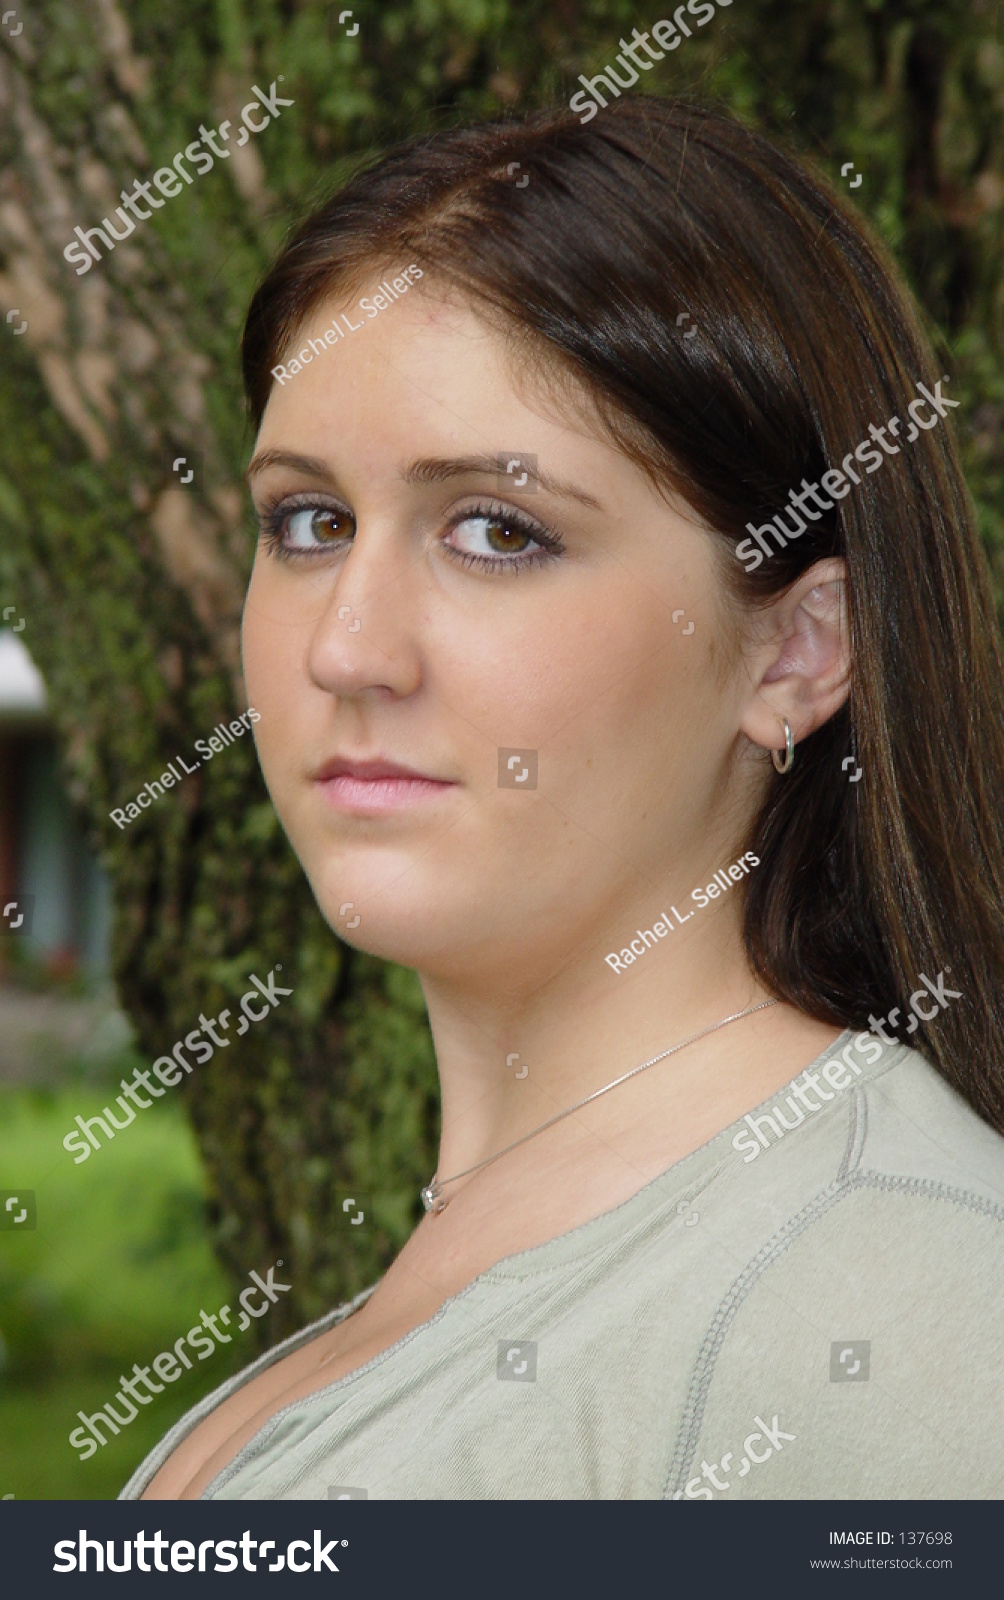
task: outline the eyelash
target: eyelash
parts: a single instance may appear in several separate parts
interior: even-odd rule
[[[524,513],[491,499],[476,503],[453,515],[449,524],[449,531],[469,520],[481,518],[494,520],[543,547],[525,555],[511,558],[486,556],[477,552],[462,551],[444,541],[440,541],[453,558],[466,567],[476,566],[485,571],[498,572],[507,568],[516,572],[548,563],[560,557],[565,547],[560,539]],[[288,497],[265,503],[260,513],[256,513],[260,534],[270,555],[284,561],[310,559],[329,553],[322,545],[315,550],[291,549],[283,544],[288,518],[301,511],[329,511],[341,516],[350,517],[343,507],[331,504],[309,495]]]

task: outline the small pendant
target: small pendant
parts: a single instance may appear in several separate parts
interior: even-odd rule
[[[440,1184],[434,1179],[420,1191],[423,1205],[427,1213],[438,1213],[444,1209],[446,1202],[441,1199],[442,1190]]]

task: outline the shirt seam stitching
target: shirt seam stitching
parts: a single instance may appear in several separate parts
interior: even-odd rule
[[[742,1305],[764,1273],[794,1241],[833,1206],[859,1188],[870,1188],[909,1193],[915,1197],[946,1201],[1004,1222],[1004,1208],[976,1193],[935,1180],[894,1176],[873,1171],[856,1171],[836,1179],[784,1225],[774,1239],[767,1242],[737,1278],[721,1302],[695,1362],[695,1369],[661,1499],[671,1499],[670,1486],[676,1470],[674,1493],[683,1491],[692,1465],[704,1409],[721,1346]]]

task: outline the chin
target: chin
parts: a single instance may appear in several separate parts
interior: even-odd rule
[[[423,971],[437,966],[437,961],[444,960],[442,951],[430,952],[421,928],[416,938],[415,930],[393,925],[390,918],[385,915],[361,915],[359,923],[353,928],[350,924],[357,914],[357,910],[340,917],[337,906],[329,909],[322,907],[322,914],[332,931],[343,944],[377,959],[408,969]],[[446,959],[447,967],[455,966],[455,960]]]
[[[326,883],[322,887],[308,874],[315,900],[326,923],[342,942],[377,957],[407,965],[417,943],[422,944],[426,926],[424,918],[401,900],[391,903],[389,897],[382,896],[365,874],[342,871],[337,875],[341,881],[337,892],[332,893],[329,886],[334,873],[326,872]]]

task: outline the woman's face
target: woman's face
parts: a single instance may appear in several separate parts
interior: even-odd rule
[[[494,983],[500,994],[532,988],[574,957],[621,947],[672,898],[703,882],[708,851],[731,846],[740,825],[731,778],[745,679],[723,683],[724,630],[709,535],[668,508],[634,465],[590,426],[519,384],[499,334],[425,278],[369,320],[357,301],[391,274],[374,273],[347,298],[324,305],[296,341],[313,359],[273,388],[255,450],[305,458],[251,467],[256,510],[272,507],[274,532],[289,559],[259,543],[242,622],[244,668],[260,760],[273,801],[329,925],[351,943],[420,971]],[[440,781],[434,787],[325,778],[322,770],[335,759],[398,764]],[[327,347],[322,332],[344,310],[353,329]]]

